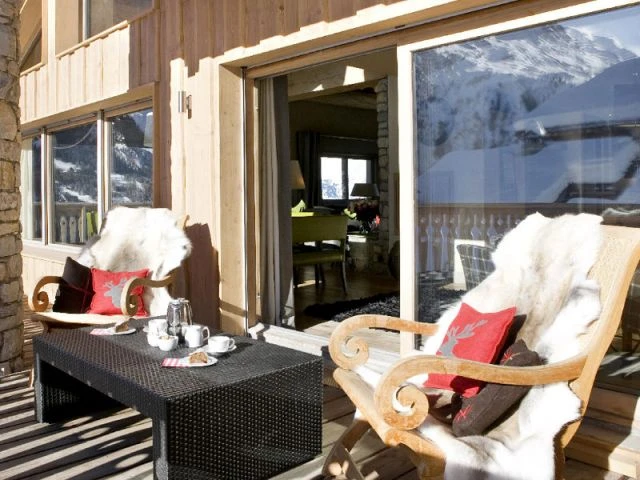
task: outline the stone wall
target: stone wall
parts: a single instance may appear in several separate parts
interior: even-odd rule
[[[383,79],[378,82],[375,88],[377,104],[377,115],[378,129],[377,134],[378,156],[378,164],[377,181],[380,194],[379,203],[381,221],[378,230],[378,237],[374,251],[374,260],[379,264],[378,269],[385,271],[388,253],[390,222],[389,188],[390,176],[389,146],[388,99],[388,79]]]
[[[18,27],[18,0],[0,0],[0,375],[22,370],[23,322],[23,292],[21,276],[22,270],[20,226],[19,222],[20,200],[19,186],[20,178],[20,162],[19,102]]]

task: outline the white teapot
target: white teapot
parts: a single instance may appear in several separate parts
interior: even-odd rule
[[[183,331],[184,339],[186,344],[189,348],[193,348],[202,346],[209,338],[210,334],[208,327],[203,325],[195,324],[190,325],[183,325]]]

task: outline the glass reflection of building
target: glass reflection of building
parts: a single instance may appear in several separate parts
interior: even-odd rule
[[[417,165],[417,242],[419,304],[431,302],[435,286],[450,282],[464,288],[458,244],[467,243],[489,250],[526,215],[538,211],[550,217],[565,213],[589,212],[603,215],[606,222],[640,226],[640,59],[635,52],[640,46],[640,31],[628,31],[628,26],[640,22],[640,6],[414,52]],[[620,390],[640,391],[640,363],[634,355],[640,343],[640,284],[632,286],[621,329],[601,370],[600,381]],[[625,40],[599,35],[600,31],[620,32],[627,28]]]

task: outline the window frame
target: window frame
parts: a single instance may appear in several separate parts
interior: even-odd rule
[[[34,141],[32,140],[40,136],[40,156],[39,160],[40,164],[40,185],[41,207],[40,212],[41,234],[39,239],[21,239],[25,242],[30,242],[34,244],[43,244],[46,234],[44,218],[45,218],[45,202],[44,198],[45,194],[45,179],[46,175],[45,170],[45,150],[47,147],[46,143],[47,139],[44,131],[40,129],[35,130],[28,130],[22,133],[21,148],[25,141]],[[21,187],[21,197],[20,222],[23,232],[24,228],[23,210],[25,207],[25,203],[22,196],[24,193],[24,184]],[[22,168],[22,159],[21,161],[21,170]],[[21,179],[22,177],[22,169],[21,171]],[[33,192],[29,193],[33,196]]]
[[[41,136],[41,165],[42,229],[41,240],[23,239],[25,246],[30,247],[36,252],[43,248],[46,252],[59,251],[66,255],[75,253],[82,248],[84,244],[68,244],[54,241],[54,208],[53,161],[51,135],[75,127],[96,123],[97,131],[96,153],[97,161],[97,220],[99,229],[103,218],[111,207],[110,202],[111,191],[110,182],[111,161],[110,156],[111,143],[110,136],[110,119],[117,116],[144,110],[150,110],[155,115],[152,98],[146,98],[110,109],[101,109],[82,116],[69,118],[69,119],[35,129],[27,130],[23,135],[23,139]],[[152,190],[152,207],[156,204],[155,193],[157,188],[154,162],[151,178]],[[152,149],[155,149],[155,135],[152,135]],[[20,217],[21,224],[23,219],[21,210]]]

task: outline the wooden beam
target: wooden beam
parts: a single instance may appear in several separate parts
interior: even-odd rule
[[[360,86],[373,85],[378,80],[387,76],[384,72],[371,71],[360,67],[342,64],[337,64],[306,69],[291,73],[288,77],[289,85],[289,97],[290,101],[300,100],[316,96],[320,93],[328,94],[346,91],[352,89],[356,86]]]

